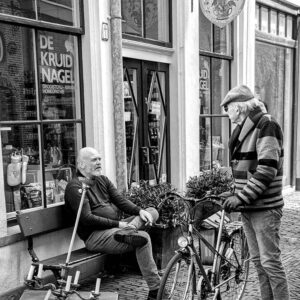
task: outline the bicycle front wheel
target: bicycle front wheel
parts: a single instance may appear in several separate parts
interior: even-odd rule
[[[195,264],[193,259],[189,256],[181,253],[177,253],[169,262],[164,273],[159,290],[157,299],[160,300],[166,299],[179,300],[193,300],[195,296],[196,291]]]
[[[220,288],[221,299],[232,300],[237,300],[242,299],[243,294],[246,286],[249,270],[249,255],[248,248],[245,235],[242,228],[237,229],[230,235],[230,239],[225,250],[227,250],[226,255],[229,263],[221,259],[220,278],[220,283],[225,282]]]

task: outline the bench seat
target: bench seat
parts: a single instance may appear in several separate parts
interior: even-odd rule
[[[26,210],[17,212],[17,220],[20,227],[21,231],[28,241],[28,251],[32,258],[32,265],[36,265],[43,264],[43,271],[49,270],[52,271],[57,280],[61,278],[61,269],[66,269],[68,274],[74,274],[77,269],[81,272],[80,276],[81,280],[91,275],[96,274],[104,270],[107,254],[90,252],[85,248],[78,249],[71,252],[70,261],[66,266],[67,253],[60,254],[43,260],[39,259],[34,251],[33,238],[39,235],[73,226],[66,217],[66,213],[64,209],[64,205],[59,205],[39,210],[27,211]]]

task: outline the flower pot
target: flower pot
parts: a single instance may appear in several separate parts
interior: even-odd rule
[[[167,264],[174,254],[175,250],[179,249],[177,242],[178,238],[182,235],[182,231],[180,226],[173,227],[169,227],[165,225],[161,226],[157,225],[152,228],[149,233],[152,241],[153,256],[159,271],[165,268]]]

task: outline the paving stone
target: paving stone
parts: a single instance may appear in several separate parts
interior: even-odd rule
[[[281,228],[281,241],[282,261],[287,275],[290,292],[290,300],[300,300],[300,216],[300,192],[295,192],[285,196],[285,204]],[[130,300],[134,299],[142,300],[147,299],[148,291],[147,285],[139,273],[131,271],[126,271],[128,272],[118,274],[113,278],[103,278],[101,284],[101,291],[115,291],[119,293],[119,300]],[[260,300],[260,293],[257,275],[252,263],[250,264],[249,281],[247,284],[243,300]],[[90,278],[82,286],[82,290],[92,290],[95,284],[96,278]]]

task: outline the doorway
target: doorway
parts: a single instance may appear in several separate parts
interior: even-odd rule
[[[123,64],[123,83],[125,112],[124,113],[125,124],[128,188],[136,184],[141,180],[147,180],[152,185],[164,182],[168,182],[170,177],[169,146],[169,81],[169,73],[167,64],[129,59],[124,59]]]

